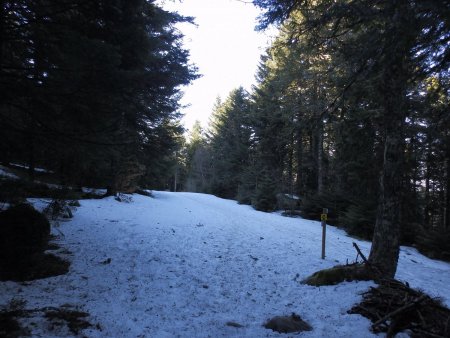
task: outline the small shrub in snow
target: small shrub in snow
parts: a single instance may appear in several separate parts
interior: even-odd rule
[[[47,217],[49,219],[55,222],[56,222],[61,218],[72,218],[73,216],[72,209],[76,207],[70,205],[75,203],[71,203],[67,201],[58,199],[54,199],[56,200],[52,200],[44,210],[44,213]],[[76,201],[78,205],[80,204]]]

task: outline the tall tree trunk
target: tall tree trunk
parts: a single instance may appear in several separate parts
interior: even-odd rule
[[[31,126],[29,132],[28,130],[28,135],[27,139],[28,143],[27,145],[28,157],[28,170],[29,180],[33,182],[35,179],[35,140],[33,126]]]
[[[295,136],[293,131],[290,136],[290,142],[288,154],[288,179],[287,186],[288,184],[289,193],[293,195],[294,193],[294,150]]]
[[[446,229],[450,229],[450,192],[449,194],[450,188],[450,147],[448,147],[446,152],[445,165],[445,177],[444,196],[444,200],[443,221],[443,228]],[[447,146],[449,146],[448,143]]]
[[[304,192],[304,185],[303,178],[304,180],[303,169],[303,137],[301,128],[298,128],[297,135],[297,179],[296,184],[297,188],[296,189],[297,193],[301,196],[303,196]]]
[[[380,182],[380,199],[378,205],[377,215],[369,261],[380,270],[384,277],[393,278],[396,272],[399,254],[400,220],[400,204],[402,192],[403,164],[404,151],[403,129],[405,114],[406,82],[407,78],[406,60],[409,49],[408,38],[404,37],[405,29],[405,21],[407,13],[407,4],[405,0],[400,0],[392,2],[392,18],[386,23],[387,27],[386,31],[387,47],[389,54],[385,56],[385,65],[382,91],[384,102],[383,128],[385,133],[383,167]]]
[[[4,0],[0,0],[0,75],[2,72],[3,68],[3,53],[5,37],[5,23],[4,25],[5,19],[5,2]]]
[[[317,193],[321,196],[324,192],[324,172],[323,151],[323,124],[322,120],[318,120],[317,135]]]
[[[112,158],[110,160],[110,177],[109,184],[107,188],[106,196],[115,196],[117,193],[117,183],[116,185],[118,167],[116,159]]]
[[[431,151],[428,147],[428,152],[426,161],[425,180],[425,198],[424,219],[424,223],[427,229],[431,226],[430,217],[430,175],[430,156]]]
[[[3,55],[5,35],[5,29],[4,24],[5,16],[4,1],[0,0],[0,79],[3,75]],[[6,165],[10,165],[10,160],[11,154],[9,146],[0,147],[0,163]],[[0,130],[5,131],[9,127],[2,123],[2,119],[0,114]],[[5,101],[4,92],[0,97],[0,109],[5,109],[1,106]],[[3,140],[5,146],[8,143]]]

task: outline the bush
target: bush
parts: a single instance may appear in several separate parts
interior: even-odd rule
[[[53,199],[43,211],[44,214],[49,220],[57,222],[61,218],[72,218],[73,216],[72,209],[76,210],[76,206],[81,206],[77,200],[68,201],[59,199]]]
[[[277,202],[275,192],[273,188],[269,186],[260,186],[255,192],[254,196],[252,200],[252,205],[256,210],[268,212],[275,211]]]
[[[20,204],[0,213],[0,263],[14,264],[28,259],[37,253],[41,253],[45,250],[50,234],[50,225],[45,216],[37,211],[31,206],[27,204]]]

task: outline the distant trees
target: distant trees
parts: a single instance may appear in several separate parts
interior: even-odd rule
[[[355,86],[364,86],[362,92],[378,113],[378,129],[383,146],[383,162],[380,185],[378,190],[379,200],[372,247],[369,260],[388,276],[394,276],[397,265],[401,223],[407,221],[402,212],[408,199],[405,162],[406,145],[405,144],[406,122],[410,120],[409,93],[429,76],[448,77],[449,63],[448,41],[450,34],[449,22],[450,4],[446,2],[424,1],[419,4],[406,0],[377,2],[365,1],[348,3],[320,1],[313,3],[298,1],[253,1],[267,10],[263,25],[289,18],[294,24],[293,36],[297,36],[307,42],[323,55],[328,55],[342,63],[347,71],[341,78],[342,85],[337,87],[341,103],[340,107],[345,107],[346,101]],[[326,108],[332,112],[340,111],[332,106],[334,102]],[[293,14],[300,15],[301,20],[293,20]]]
[[[186,166],[187,172],[185,189],[189,191],[207,192],[228,198],[235,198],[243,189],[242,184],[245,171],[249,164],[249,156],[251,148],[251,131],[249,123],[249,100],[248,95],[242,87],[232,91],[223,103],[218,97],[212,113],[208,129],[205,133],[197,120],[188,137],[186,152]]]
[[[247,123],[239,124],[240,132],[249,135],[245,162],[237,181],[232,166],[218,166],[222,185],[239,200],[252,203],[259,210],[274,210],[276,192],[293,193],[301,196],[304,216],[317,217],[322,207],[330,208],[332,223],[345,227],[352,234],[374,239],[369,260],[389,276],[395,274],[398,256],[399,243],[413,243],[439,257],[449,257],[450,247],[436,238],[448,238],[449,234],[449,118],[448,110],[450,94],[449,71],[450,3],[430,0],[416,2],[404,0],[388,1],[299,1],[255,0],[254,3],[265,10],[260,22],[260,29],[272,23],[280,23],[280,34],[262,58],[257,77],[258,83],[248,97],[245,110],[239,113]],[[217,131],[214,137],[227,145],[234,137],[224,128]],[[230,196],[219,190],[218,194]]]
[[[210,179],[211,175],[210,171],[211,163],[211,155],[206,141],[204,132],[199,121],[196,121],[193,126],[188,138],[186,146],[185,155],[186,161],[185,165],[186,171],[185,185],[185,190],[195,192],[204,192],[209,191]]]
[[[108,185],[111,193],[125,189],[127,172],[134,171],[131,176],[138,180],[144,176],[155,185],[161,184],[164,170],[156,168],[169,160],[180,141],[182,129],[177,123],[179,88],[196,77],[195,69],[188,65],[188,52],[181,47],[179,34],[174,27],[174,23],[188,20],[174,13],[165,12],[151,1],[138,0],[92,1],[69,0],[60,2],[38,0],[34,1],[1,1],[0,12],[0,128],[2,133],[1,162],[15,161],[28,164],[32,179],[35,165],[40,164],[59,173],[62,183]]]
[[[249,102],[248,95],[242,87],[232,91],[224,102],[217,104],[212,114],[209,127],[209,136],[208,134],[212,162],[211,193],[219,195],[228,198],[235,198],[242,187],[243,176],[245,168],[249,165],[249,155],[251,147],[251,131],[249,123]]]

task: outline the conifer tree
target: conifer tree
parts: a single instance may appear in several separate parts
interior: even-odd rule
[[[183,188],[187,191],[196,192],[209,192],[211,176],[211,162],[212,162],[210,149],[207,143],[206,136],[200,123],[197,119],[194,124],[188,138],[186,148],[186,181]]]
[[[33,1],[5,1],[1,2],[0,51],[0,128],[6,133],[4,148],[15,149],[1,160],[28,163],[32,177],[34,166],[38,164],[58,172],[64,184],[81,184],[94,180],[100,185],[109,185],[112,193],[122,186],[124,167],[139,167],[143,165],[150,168],[170,162],[163,160],[173,154],[183,129],[177,124],[180,92],[180,86],[187,84],[196,77],[194,68],[188,64],[188,53],[180,44],[181,35],[174,27],[174,23],[191,20],[163,10],[152,1],[136,0],[92,1],[72,0],[61,2],[37,0]],[[146,170],[150,174],[156,170]]]
[[[397,264],[399,248],[400,212],[404,189],[403,180],[405,176],[404,155],[405,146],[404,142],[405,122],[408,109],[408,96],[412,83],[427,73],[443,70],[448,64],[448,50],[444,47],[449,34],[449,3],[440,4],[431,0],[418,3],[405,0],[376,2],[370,1],[350,2],[338,1],[334,2],[322,1],[311,3],[304,1],[263,1],[255,0],[254,3],[266,10],[261,20],[261,29],[272,23],[279,23],[297,13],[301,12],[301,21],[292,21],[297,27],[297,34],[292,36],[304,39],[314,46],[324,46],[331,53],[348,65],[352,71],[346,76],[337,98],[344,99],[350,87],[370,81],[370,85],[366,88],[379,112],[380,131],[382,136],[384,151],[377,217],[371,252],[369,260],[385,274],[390,277],[394,276]]]
[[[239,188],[242,184],[242,177],[244,168],[248,166],[249,154],[251,146],[250,135],[251,137],[251,130],[249,126],[249,102],[248,95],[242,87],[231,91],[227,99],[222,103],[217,103],[212,114],[209,126],[209,140],[212,158],[213,172],[213,180],[211,183],[211,192],[219,196],[229,198],[236,198]]]

